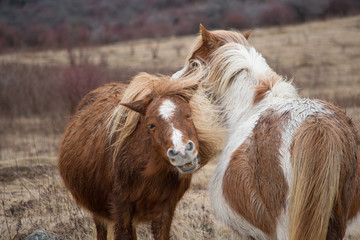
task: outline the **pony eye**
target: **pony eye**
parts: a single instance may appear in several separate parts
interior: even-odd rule
[[[192,69],[194,69],[198,67],[198,64],[196,62],[192,62],[190,66],[191,66]]]
[[[191,114],[187,114],[189,115],[186,115],[186,119],[190,119],[191,118]]]
[[[150,124],[149,123],[148,128],[151,130],[155,129],[155,125],[154,124]]]

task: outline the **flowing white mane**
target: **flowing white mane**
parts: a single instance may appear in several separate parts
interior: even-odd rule
[[[256,51],[254,47],[249,47],[236,43],[228,43],[216,50],[213,54],[209,65],[208,66],[209,76],[205,85],[211,87],[216,99],[222,98],[228,90],[234,87],[248,91],[253,92],[254,102],[258,102],[259,98],[263,99],[265,96],[270,95],[282,98],[297,98],[298,96],[295,88],[281,76],[275,73],[269,66],[261,54]]]

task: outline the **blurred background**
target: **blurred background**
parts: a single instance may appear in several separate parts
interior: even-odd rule
[[[212,29],[217,28],[253,28],[263,26],[280,25],[305,22],[317,19],[326,19],[336,16],[342,16],[353,15],[359,12],[360,4],[359,0],[319,0],[315,1],[307,0],[208,0],[109,0],[98,1],[94,0],[64,0],[60,2],[49,0],[0,0],[0,45],[1,49],[38,48],[63,48],[82,45],[106,44],[120,41],[144,38],[155,38],[193,34],[197,32],[199,23]]]
[[[354,0],[187,0],[88,0],[0,0],[0,234],[0,239],[22,239],[36,229],[42,229],[69,239],[92,239],[94,235],[93,224],[87,213],[77,207],[59,179],[56,168],[58,146],[65,127],[81,97],[91,90],[105,83],[116,81],[127,83],[136,73],[144,71],[152,73],[171,74],[180,69],[192,44],[198,33],[200,22],[209,30],[220,29],[253,30],[249,41],[266,59],[270,66],[293,82],[303,97],[324,99],[343,107],[359,129],[360,121],[360,0]],[[216,165],[216,159],[195,176],[191,189],[179,204],[172,229],[173,239],[230,239],[230,230],[216,221],[206,195],[207,184]],[[145,225],[137,229],[141,239],[149,239],[149,228]]]

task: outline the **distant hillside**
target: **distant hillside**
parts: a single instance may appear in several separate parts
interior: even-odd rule
[[[348,15],[360,12],[360,0],[354,0],[250,0],[120,0],[63,0],[59,1],[49,0],[0,0],[0,50],[6,48],[31,47],[69,47],[77,45],[99,44],[148,37],[159,37],[190,34],[197,32],[199,23],[203,23],[207,28],[247,28],[268,25],[279,25],[305,21],[317,18],[326,18],[330,16]]]

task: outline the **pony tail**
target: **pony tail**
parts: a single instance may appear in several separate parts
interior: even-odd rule
[[[343,158],[342,135],[335,126],[331,124],[331,120],[325,119],[319,119],[315,117],[310,117],[299,128],[294,136],[294,140],[292,150],[291,162],[293,167],[293,174],[289,208],[289,222],[290,240],[296,240],[303,239],[310,240],[314,239],[321,240],[325,240],[327,236],[329,222],[333,211],[333,207],[339,200],[339,187],[341,162]]]

